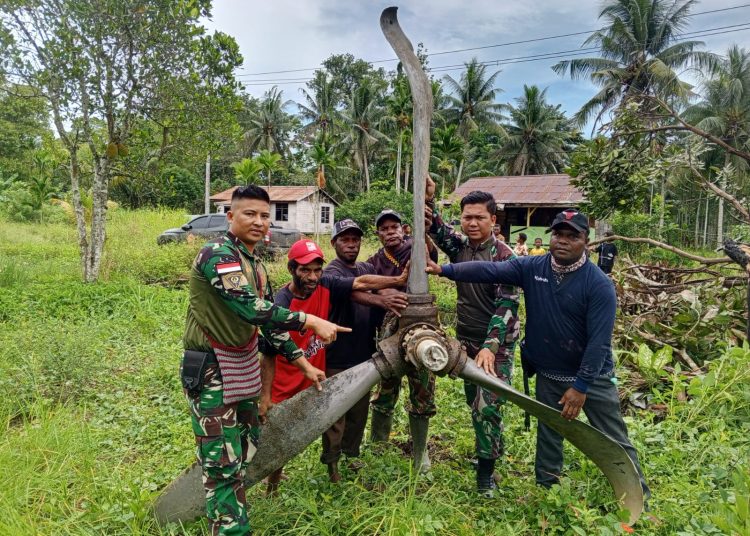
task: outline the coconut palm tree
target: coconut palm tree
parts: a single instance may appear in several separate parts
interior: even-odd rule
[[[443,128],[439,127],[434,129],[432,134],[431,151],[431,160],[432,166],[436,171],[441,180],[441,197],[444,197],[445,183],[453,179],[458,176],[458,170],[463,167],[463,162],[464,152],[466,144],[458,133],[458,128],[456,124],[452,124]]]
[[[730,145],[739,149],[750,151],[750,51],[733,44],[727,52],[726,56],[719,61],[715,73],[706,77],[702,85],[702,93],[704,97],[700,102],[688,108],[684,114],[687,120],[703,130],[711,133]],[[732,164],[736,180],[736,187],[744,187],[743,180],[749,171],[748,160],[733,156],[725,151],[716,149],[706,156],[710,163],[720,167]],[[721,243],[723,238],[724,200],[719,197],[717,220],[717,243]],[[728,185],[722,184],[723,189]]]
[[[382,119],[383,124],[387,125],[393,128],[396,134],[396,144],[397,142],[396,155],[395,178],[396,191],[399,192],[401,188],[401,178],[403,145],[406,131],[411,128],[412,122],[412,98],[410,88],[407,80],[403,75],[395,79],[393,87],[393,91],[386,100],[386,114]]]
[[[516,99],[517,106],[508,105],[510,121],[503,125],[507,134],[502,146],[494,155],[507,165],[509,173],[516,175],[559,173],[566,164],[566,152],[570,147],[570,142],[576,134],[570,122],[560,110],[560,105],[554,106],[546,102],[546,88],[542,91],[536,86],[524,86],[523,95]]]
[[[231,166],[234,170],[236,179],[240,180],[244,184],[257,184],[259,180],[260,174],[263,168],[255,159],[246,158],[238,162],[232,163]]]
[[[319,138],[327,138],[333,129],[335,120],[337,118],[336,101],[336,92],[334,82],[323,75],[321,82],[317,91],[313,94],[304,89],[300,89],[306,101],[306,104],[297,103],[301,117],[308,123],[301,128],[304,134],[315,135]]]
[[[599,92],[586,103],[573,117],[579,125],[584,125],[594,116],[596,125],[604,114],[629,98],[638,98],[643,95],[660,95],[667,98],[689,96],[690,86],[678,78],[677,71],[685,66],[693,64],[705,69],[712,68],[716,60],[716,55],[696,50],[704,43],[691,40],[677,41],[680,32],[686,28],[690,11],[698,0],[607,0],[598,16],[606,21],[605,28],[595,32],[585,41],[583,46],[595,45],[601,50],[601,57],[583,58],[561,61],[552,68],[559,74],[568,74],[574,79],[587,78],[600,88]]]
[[[488,77],[485,65],[481,64],[475,58],[465,64],[466,70],[462,73],[459,82],[447,74],[443,79],[447,87],[453,94],[450,98],[452,105],[452,114],[457,121],[461,135],[467,138],[470,131],[474,130],[483,125],[488,126],[495,126],[502,118],[502,105],[495,102],[495,98],[502,91],[495,87],[497,77],[500,73],[499,69]]]
[[[264,149],[284,155],[287,155],[287,146],[291,133],[297,125],[297,119],[284,110],[292,101],[283,101],[283,93],[275,85],[271,90],[267,91],[262,99],[254,105],[248,114],[248,124],[243,136],[248,154]]]
[[[388,138],[379,129],[383,112],[378,105],[378,98],[374,87],[368,79],[364,79],[360,85],[353,91],[348,100],[347,107],[341,114],[344,123],[348,129],[346,136],[341,140],[341,144],[348,148],[356,165],[364,179],[366,191],[370,190],[369,164],[371,151],[378,142]]]
[[[254,159],[260,166],[267,179],[269,188],[270,188],[272,179],[272,173],[283,169],[281,162],[282,157],[277,153],[272,153],[271,151],[264,149]]]

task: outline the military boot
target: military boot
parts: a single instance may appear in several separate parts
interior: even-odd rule
[[[430,472],[431,464],[427,448],[429,421],[429,417],[418,416],[409,414],[410,433],[412,439],[413,465],[416,470],[422,473]]]
[[[370,441],[374,443],[379,442],[386,442],[389,440],[393,421],[393,416],[376,411],[371,411],[371,428]]]
[[[494,476],[495,459],[489,459],[479,458],[478,460],[476,477],[477,485],[477,490],[479,494],[486,498],[493,498],[496,487]]]

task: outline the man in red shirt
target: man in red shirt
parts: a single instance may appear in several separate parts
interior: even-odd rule
[[[274,303],[285,307],[292,311],[313,314],[325,319],[329,316],[332,303],[345,302],[358,297],[352,295],[352,291],[364,291],[403,287],[408,279],[408,270],[397,276],[364,275],[352,278],[341,278],[323,274],[324,254],[315,242],[303,239],[292,245],[288,253],[288,269],[292,276],[292,281],[277,292]],[[275,371],[268,371],[274,378],[263,378],[259,413],[264,416],[272,405],[288,399],[313,384],[294,367],[289,365],[281,355],[275,357]],[[317,335],[310,330],[298,332],[290,332],[290,336],[301,350],[312,366],[325,370],[325,344]],[[277,489],[283,467],[268,476],[268,492],[273,493]]]

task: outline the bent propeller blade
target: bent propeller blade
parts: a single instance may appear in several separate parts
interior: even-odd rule
[[[412,96],[413,110],[412,130],[413,148],[413,216],[412,223],[415,237],[422,237],[425,233],[424,217],[426,177],[429,169],[430,151],[430,128],[433,106],[432,86],[417,57],[409,40],[401,29],[397,19],[397,7],[390,7],[383,11],[380,18],[380,25],[386,39],[393,49],[402,64],[408,80]],[[425,272],[426,262],[426,244],[424,240],[414,240],[412,245],[411,264],[408,284],[409,292],[415,294],[426,294],[429,290],[428,280]]]
[[[277,405],[269,413],[268,422],[263,426],[257,450],[247,469],[245,484],[249,487],[283,465],[301,452],[342,416],[382,378],[371,359],[321,382],[324,389],[320,392],[312,387]],[[202,482],[202,472],[199,464],[195,463],[164,489],[153,507],[159,523],[178,522],[190,522],[205,514],[206,497]]]
[[[622,446],[598,430],[579,420],[570,421],[562,417],[560,412],[525,395],[509,386],[497,378],[488,375],[471,360],[467,360],[466,364],[458,375],[464,379],[495,392],[536,417],[565,438],[596,464],[610,482],[616,497],[629,512],[629,524],[635,523],[641,515],[643,508],[643,493],[637,471],[632,461]]]

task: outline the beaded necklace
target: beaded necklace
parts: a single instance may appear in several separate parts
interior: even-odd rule
[[[385,258],[389,261],[395,266],[398,268],[400,267],[400,264],[398,260],[394,257],[384,248],[383,247],[383,251]]]

